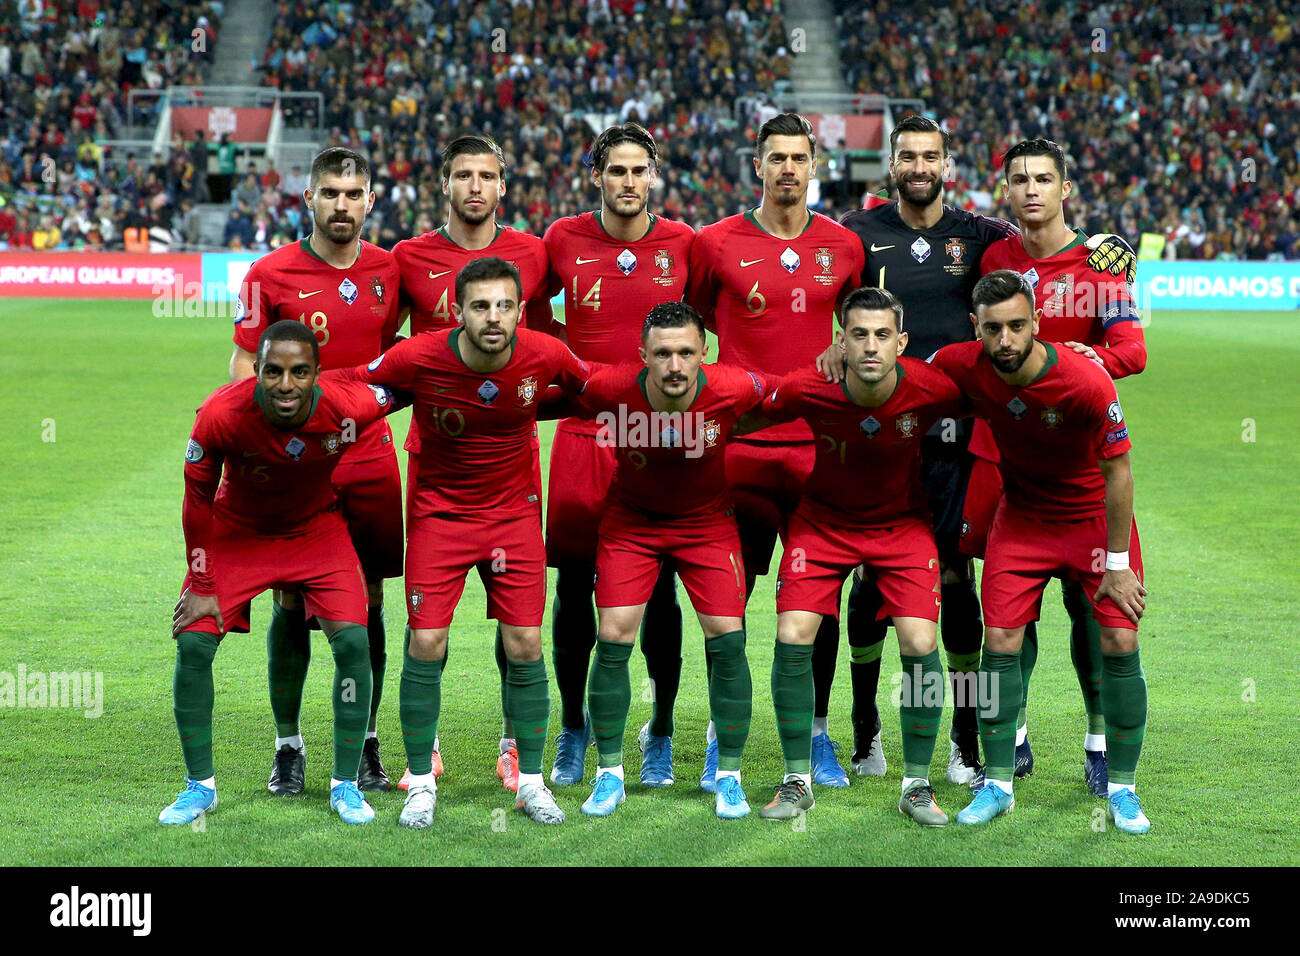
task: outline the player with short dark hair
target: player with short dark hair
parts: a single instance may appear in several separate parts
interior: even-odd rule
[[[752,686],[745,652],[744,615],[746,592],[739,540],[726,479],[725,449],[732,424],[761,401],[765,389],[761,378],[732,366],[700,364],[707,355],[704,323],[698,312],[683,302],[657,304],[647,315],[642,331],[641,364],[604,367],[593,373],[578,403],[584,416],[594,418],[600,427],[597,440],[615,449],[617,465],[599,530],[595,591],[600,626],[589,682],[588,699],[598,758],[593,790],[581,811],[596,816],[610,815],[625,798],[621,748],[631,696],[628,663],[635,637],[662,566],[670,562],[677,569],[698,616],[710,662],[709,699],[719,750],[714,812],[721,818],[737,818],[750,812],[740,779],[740,764],[752,712]]]
[[[302,195],[313,222],[311,236],[266,254],[251,265],[240,290],[230,371],[232,381],[254,375],[255,347],[263,330],[278,320],[295,320],[317,340],[324,368],[339,369],[370,361],[392,344],[397,331],[398,268],[391,254],[359,238],[374,201],[367,158],[352,150],[334,146],[319,153],[312,162],[310,185]],[[403,559],[401,481],[388,423],[379,420],[346,449],[334,475],[349,530],[366,575],[368,599],[367,623],[373,684],[372,707],[358,782],[362,791],[389,790],[390,783],[380,758],[377,723],[387,659],[382,580],[401,575]],[[275,590],[267,636],[269,692],[277,731],[269,789],[279,795],[295,795],[304,791],[305,749],[299,722],[304,684],[310,663],[310,634],[301,603],[293,593]]]
[[[495,215],[507,191],[507,161],[499,145],[487,135],[463,135],[452,140],[442,149],[442,191],[448,201],[447,222],[439,229],[395,244],[393,252],[401,274],[399,327],[409,313],[411,335],[448,329],[456,326],[454,307],[462,291],[456,287],[456,278],[468,264],[487,257],[496,257],[516,264],[523,287],[517,298],[528,303],[526,316],[521,317],[520,325],[554,334],[562,330],[553,325],[550,298],[544,294],[548,267],[545,247],[539,238],[498,223]],[[506,789],[518,789],[518,753],[513,729],[504,715],[507,662],[499,631],[494,644],[503,704],[503,721],[496,772]],[[421,457],[419,423],[413,419],[404,447],[408,453],[407,510],[411,511]],[[432,755],[435,776],[442,774],[444,764],[437,740]],[[410,772],[408,767],[397,788],[407,790]],[[540,496],[540,463],[536,490]]]
[[[630,122],[606,128],[591,144],[591,180],[602,196],[598,210],[556,220],[544,236],[551,270],[550,295],[565,292],[565,338],[575,354],[585,361],[613,364],[636,361],[644,317],[658,304],[680,300],[685,290],[693,229],[649,212],[648,198],[658,173],[658,149],[653,137],[639,125]],[[561,727],[551,781],[565,786],[584,780],[585,754],[593,737],[584,706],[589,660],[597,638],[597,622],[593,603],[597,534],[615,469],[615,449],[598,444],[596,423],[575,417],[560,420],[553,439],[547,503],[546,539],[548,564],[557,569],[552,615],[553,666],[561,700]],[[674,706],[681,674],[682,620],[671,563],[666,561],[644,613],[641,646],[651,684],[653,711],[637,737],[643,752],[640,780],[647,786],[666,786],[674,782],[672,743]]]
[[[432,756],[441,708],[441,685],[451,622],[469,570],[476,567],[487,591],[487,615],[499,621],[507,668],[504,708],[516,736],[519,772],[516,807],[538,823],[563,823],[564,817],[542,779],[542,759],[549,713],[548,685],[540,638],[546,582],[534,437],[539,395],[553,382],[570,395],[586,382],[588,367],[552,336],[517,326],[527,303],[517,297],[522,284],[515,267],[493,256],[464,267],[482,278],[463,283],[453,310],[458,326],[441,332],[424,332],[398,344],[366,366],[351,370],[365,382],[408,389],[415,395],[414,417],[421,431],[418,477],[409,514],[405,580],[409,638],[403,667],[399,708],[410,773],[409,794],[398,822],[416,830],[433,824],[437,798]]]
[[[1019,142],[1008,151],[1003,169],[1008,199],[1022,232],[992,245],[980,262],[982,273],[1008,268],[1024,276],[1034,290],[1036,306],[1041,311],[1040,334],[1045,341],[1058,342],[1102,364],[1114,380],[1143,371],[1148,360],[1144,338],[1128,278],[1093,267],[1085,233],[1066,227],[1064,205],[1072,190],[1063,148],[1048,139]],[[1084,779],[1092,793],[1102,798],[1108,795],[1104,721],[1100,699],[1101,668],[1100,630],[1087,599],[1077,581],[1062,579],[1062,599],[1071,620],[1071,657],[1084,698],[1087,727],[1084,739]],[[977,456],[964,509],[963,552],[983,558],[984,542],[1000,496],[996,446],[983,430],[972,439],[972,453]],[[1028,776],[1033,770],[1033,754],[1028,740],[1026,712],[1030,679],[1037,657],[1038,641],[1035,622],[1028,622],[1020,658],[1024,698],[1017,725],[1016,777]]]
[[[807,187],[816,170],[816,143],[808,120],[796,114],[782,114],[767,121],[758,131],[754,171],[764,186],[759,207],[703,228],[692,247],[687,299],[719,335],[720,361],[776,378],[812,362],[833,334],[833,316],[840,299],[857,286],[863,263],[862,247],[856,236],[832,220],[807,209]],[[736,437],[727,447],[727,466],[734,497],[750,593],[757,574],[767,574],[775,542],[790,514],[794,512],[816,453],[811,431],[804,422],[790,422]],[[813,779],[826,785],[847,786],[849,780],[837,760],[824,716],[813,724]],[[838,642],[838,621],[829,615],[822,623],[823,640]],[[702,787],[709,788],[714,747],[711,739]],[[824,685],[829,697],[829,675]]]
[[[389,391],[321,377],[317,337],[300,323],[284,320],[272,324],[258,339],[254,379],[243,379],[218,389],[199,408],[186,455],[183,523],[189,567],[172,620],[177,656],[173,686],[175,715],[187,772],[187,788],[158,817],[163,824],[187,823],[218,804],[212,755],[213,657],[227,631],[249,631],[249,601],[269,587],[287,587],[300,592],[307,610],[316,617],[329,640],[334,658],[334,765],[330,801],[345,823],[366,823],[375,815],[356,785],[370,707],[372,680],[366,629],[366,584],[330,479],[348,446],[397,405]]]
[[[1148,694],[1138,651],[1137,628],[1145,606],[1140,548],[1134,516],[1129,432],[1110,375],[1088,358],[1037,338],[1040,316],[1030,284],[1014,270],[998,270],[983,277],[973,291],[971,320],[981,341],[947,346],[931,362],[953,379],[991,429],[1000,450],[1005,490],[989,533],[982,584],[985,636],[979,683],[992,697],[982,702],[979,717],[986,762],[986,782],[957,820],[966,824],[981,824],[1014,807],[1015,723],[1023,697],[1019,657],[1026,624],[1038,616],[1043,589],[1050,576],[1079,580],[1101,627],[1102,672],[1100,689],[1109,761],[1109,811],[1119,830],[1142,834],[1150,828],[1135,791],[1135,774],[1145,731]]]
[[[847,374],[842,383],[831,383],[811,364],[778,381],[761,406],[761,415],[772,421],[804,420],[816,435],[816,460],[797,510],[790,518],[777,586],[777,638],[772,671],[772,693],[786,766],[785,777],[761,815],[769,819],[790,819],[813,807],[809,727],[814,717],[813,642],[823,618],[837,614],[842,583],[859,565],[884,597],[878,616],[896,626],[904,675],[900,713],[905,764],[899,810],[925,827],[947,824],[929,781],[929,769],[943,706],[943,674],[936,643],[940,588],[937,551],[920,479],[922,435],[939,419],[960,413],[964,401],[953,382],[923,361],[901,356],[908,343],[901,302],[886,289],[860,288],[844,299],[836,345],[844,351]],[[864,493],[863,476],[871,476],[869,493]]]

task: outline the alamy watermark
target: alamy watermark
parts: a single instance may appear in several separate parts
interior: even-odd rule
[[[25,664],[19,664],[15,672],[0,669],[0,707],[43,709],[48,708],[81,709],[85,718],[98,718],[103,714],[103,672],[75,671],[45,672],[28,670]]]

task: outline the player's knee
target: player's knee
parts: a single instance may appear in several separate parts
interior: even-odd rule
[[[960,556],[952,556],[949,561],[941,561],[941,584],[948,585],[973,581],[973,561]]]
[[[1013,629],[998,628],[985,626],[984,643],[987,650],[999,653],[1008,653],[1013,654],[1019,652],[1023,641],[1025,627]]]
[[[501,627],[502,643],[507,659],[513,661],[530,662],[541,658],[541,638],[540,627],[527,627],[509,626],[503,624]]]
[[[215,636],[201,632],[185,631],[176,637],[178,664],[183,667],[210,667],[214,659],[219,643]]]
[[[1101,627],[1101,650],[1103,654],[1112,655],[1117,655],[1130,653],[1138,649],[1138,634],[1136,630],[1126,628],[1110,627]]]
[[[899,648],[901,654],[914,657],[923,657],[937,650],[937,627],[930,622],[918,622],[907,624],[900,624],[900,619],[895,619],[895,625]]]
[[[407,648],[407,654],[414,659],[424,661],[442,660],[445,656],[447,647],[447,634],[445,629],[412,629],[409,633]]]
[[[372,581],[368,580],[366,584],[367,588],[367,593],[368,607],[372,609],[382,607],[383,603],[384,590],[383,579]]]

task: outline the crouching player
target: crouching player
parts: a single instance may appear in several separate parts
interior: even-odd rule
[[[944,680],[937,649],[937,628],[941,599],[938,555],[920,477],[921,439],[937,421],[960,413],[963,396],[949,378],[923,361],[900,356],[907,344],[902,305],[889,290],[864,287],[851,293],[842,304],[838,343],[844,351],[846,374],[843,383],[828,383],[812,364],[780,380],[760,408],[767,421],[806,420],[816,437],[816,460],[799,506],[791,518],[777,584],[777,638],[772,670],[772,693],[786,769],[784,780],[759,815],[768,819],[790,819],[812,808],[810,729],[814,712],[813,643],[824,615],[837,615],[842,583],[859,563],[884,598],[878,619],[893,617],[904,675],[900,713],[904,759],[900,811],[924,826],[944,826],[948,821],[929,782],[929,770],[942,710]]]
[[[597,752],[597,773],[592,794],[581,808],[588,815],[607,816],[624,800],[623,740],[631,697],[629,660],[639,627],[665,560],[673,563],[698,615],[710,664],[709,693],[710,715],[717,728],[718,762],[715,808],[719,818],[738,818],[751,812],[740,781],[741,758],[752,714],[752,684],[746,655],[743,619],[746,596],[740,541],[726,480],[725,451],[728,434],[737,420],[761,401],[765,389],[760,378],[735,366],[700,366],[707,353],[703,320],[690,305],[673,301],[653,307],[644,321],[640,354],[644,364],[606,367],[593,374],[583,393],[578,411],[603,426],[596,440],[616,446],[616,467],[607,509],[599,525],[595,593],[598,616],[597,644],[588,682],[588,704]]]
[[[186,453],[183,523],[189,567],[172,620],[177,653],[173,687],[175,715],[187,772],[186,789],[158,817],[162,824],[186,824],[217,805],[212,749],[213,680],[212,663],[222,637],[229,631],[248,632],[248,602],[266,589],[301,590],[308,613],[317,618],[330,643],[334,658],[334,765],[329,802],[346,823],[367,823],[375,814],[355,784],[369,718],[372,678],[368,645],[366,584],[330,479],[345,450],[367,426],[395,409],[396,404],[388,390],[320,377],[319,352],[315,334],[302,323],[279,320],[263,333],[257,345],[255,376],[220,388],[201,405]]]
[[[1000,450],[1004,492],[988,535],[982,585],[985,637],[979,686],[992,688],[992,701],[981,701],[979,719],[987,781],[957,818],[959,823],[979,825],[1012,808],[1016,718],[1022,701],[1020,654],[1026,625],[1038,618],[1043,591],[1049,576],[1078,581],[1090,599],[1101,630],[1102,670],[1100,692],[1109,762],[1109,809],[1117,827],[1127,833],[1144,833],[1151,827],[1135,794],[1135,774],[1145,731],[1148,693],[1138,651],[1137,627],[1145,606],[1140,549],[1134,517],[1128,431],[1111,376],[1087,357],[1036,339],[1040,319],[1031,285],[1014,270],[997,270],[983,277],[972,290],[973,322],[980,341],[950,345],[936,353],[931,362],[949,375],[972,403],[976,415],[987,421]]]

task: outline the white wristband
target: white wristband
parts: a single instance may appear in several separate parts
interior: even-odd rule
[[[1113,552],[1107,551],[1106,555],[1105,570],[1110,571],[1129,569],[1129,551]]]

